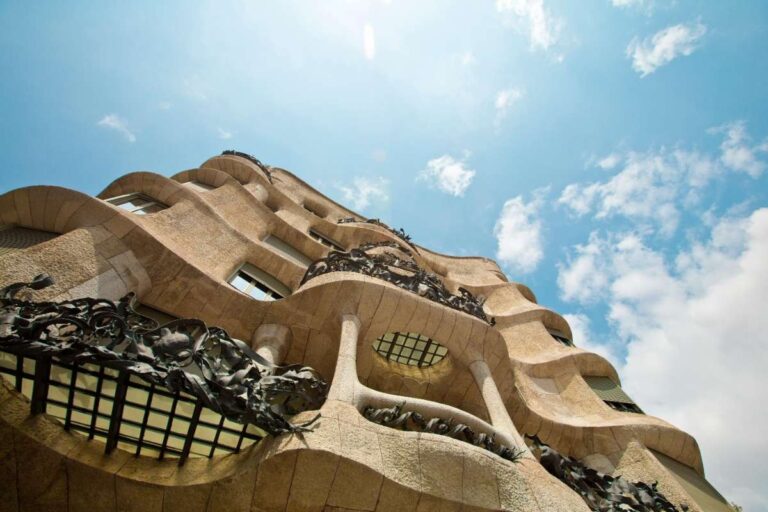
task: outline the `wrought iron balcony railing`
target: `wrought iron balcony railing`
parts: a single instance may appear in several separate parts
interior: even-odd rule
[[[227,420],[244,426],[234,450],[238,450],[251,425],[257,428],[250,437],[258,438],[261,432],[273,435],[306,431],[317,418],[300,425],[291,423],[286,417],[302,411],[320,409],[329,387],[313,369],[299,365],[277,366],[259,356],[244,343],[229,336],[223,329],[208,326],[200,320],[175,320],[160,326],[154,321],[135,312],[133,308],[134,296],[129,294],[117,302],[88,298],[59,302],[35,302],[17,299],[16,295],[26,288],[38,290],[54,283],[48,275],[39,275],[30,283],[15,283],[0,291],[0,351],[15,355],[17,359],[15,367],[7,365],[2,371],[13,376],[18,390],[23,390],[25,379],[32,382],[31,409],[33,414],[45,412],[49,403],[65,407],[65,428],[85,428],[84,424],[72,420],[73,411],[79,412],[74,401],[78,393],[94,397],[86,432],[91,439],[101,431],[106,439],[106,452],[110,451],[122,440],[131,442],[131,436],[121,435],[122,424],[140,428],[140,433],[132,439],[141,447],[155,395],[171,398],[170,410],[162,411],[169,419],[159,449],[161,458],[168,450],[168,438],[176,434],[171,427],[177,418],[188,422],[187,443],[179,452],[182,463],[188,455],[205,409],[222,415],[211,442],[213,455]],[[138,425],[126,420],[125,407],[143,407],[128,396],[141,388],[147,392],[146,415]],[[51,397],[51,387],[59,388],[68,384],[67,400]],[[92,387],[78,386],[78,375],[96,376]],[[52,369],[68,371],[68,381],[50,377]],[[179,410],[181,403],[191,404],[192,411],[186,418]],[[104,412],[98,404],[103,400],[113,403],[110,411]],[[25,371],[25,362],[34,360],[34,367]]]
[[[404,259],[390,251],[371,255],[373,248],[391,245],[392,241],[385,244],[365,244],[348,252],[340,251],[331,251],[327,257],[316,261],[309,266],[301,282],[302,285],[313,278],[327,273],[343,271],[359,273],[384,280],[405,290],[476,317],[493,326],[496,320],[488,317],[482,308],[483,302],[466,289],[459,288],[460,295],[454,295],[448,291],[438,276],[422,269],[412,258]],[[400,250],[410,254],[406,248],[398,246]]]

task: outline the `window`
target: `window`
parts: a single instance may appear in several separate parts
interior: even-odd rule
[[[629,412],[643,414],[643,411],[634,402],[622,389],[622,388],[607,377],[589,376],[583,377],[587,383],[595,392],[607,405],[615,410],[622,412]]]
[[[307,268],[312,263],[311,259],[294,247],[283,240],[273,235],[269,235],[262,241],[283,256],[296,263]]]
[[[49,232],[15,226],[11,225],[0,226],[0,256],[11,253],[34,246],[57,237],[59,234]]]
[[[319,243],[333,250],[340,251],[344,252],[345,250],[341,245],[335,242],[314,230],[310,228],[309,233],[310,237]]]
[[[557,341],[562,344],[569,347],[574,347],[574,342],[566,336],[560,332],[555,330],[548,330],[549,334]]]
[[[416,333],[404,333],[392,332],[384,335],[374,341],[373,347],[376,352],[389,360],[404,364],[421,368],[431,366],[437,363],[447,355],[447,348],[432,340]]]
[[[324,208],[308,199],[306,199],[302,204],[303,208],[314,215],[320,218],[325,218],[327,214]]]
[[[154,213],[168,208],[169,207],[143,194],[136,193],[108,199],[107,201],[125,210],[138,215],[142,215]]]
[[[249,264],[245,264],[239,269],[229,281],[230,285],[243,293],[252,297],[258,300],[269,301],[281,299],[291,294],[290,289],[275,278],[263,271]]]
[[[150,384],[133,374],[122,380],[118,370],[88,363],[76,365],[55,360],[51,362],[43,399],[45,412],[58,420],[66,431],[75,431],[107,443],[113,432],[117,447],[137,455],[144,455],[162,458],[209,457],[239,452],[242,448],[259,441],[266,434],[252,424],[246,426],[230,421],[214,411],[205,407],[192,396],[184,393],[174,394],[160,386]],[[37,362],[33,359],[0,351],[0,376],[28,398],[32,398]],[[115,416],[115,402],[121,402],[123,407],[118,420]],[[117,392],[122,386],[124,393]]]
[[[183,183],[183,186],[194,190],[198,192],[205,192],[216,188],[207,184],[196,181],[188,181]]]

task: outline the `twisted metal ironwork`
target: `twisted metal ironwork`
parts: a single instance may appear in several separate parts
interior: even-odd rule
[[[408,431],[415,431],[442,435],[465,442],[485,449],[507,460],[514,462],[518,461],[524,453],[522,450],[497,443],[494,434],[478,433],[465,424],[455,423],[452,418],[447,419],[439,418],[425,419],[420,413],[413,411],[403,412],[405,402],[389,408],[376,408],[369,406],[364,409],[363,416],[370,421],[388,427]]]
[[[203,321],[194,319],[178,319],[160,326],[153,320],[138,314],[133,308],[135,297],[132,292],[115,302],[104,299],[85,298],[59,302],[34,302],[15,298],[24,289],[40,290],[54,283],[50,276],[42,273],[30,283],[15,283],[0,290],[0,350],[27,357],[38,358],[54,357],[65,363],[94,363],[136,375],[150,383],[164,386],[171,392],[185,392],[195,397],[205,406],[233,421],[243,424],[252,424],[273,435],[306,431],[319,416],[303,424],[292,424],[286,417],[302,411],[319,409],[326,397],[328,385],[313,368],[296,365],[277,366],[261,357],[242,341],[232,338],[221,328],[207,326]]]
[[[302,285],[313,278],[327,273],[343,271],[354,272],[382,279],[410,292],[476,317],[494,326],[496,320],[487,316],[482,307],[483,302],[463,287],[458,287],[459,295],[454,295],[448,291],[438,276],[424,270],[411,258],[405,259],[391,252],[384,252],[376,254],[369,254],[369,250],[381,246],[377,244],[366,244],[348,252],[340,251],[330,251],[327,257],[316,261],[309,266],[301,282]]]
[[[267,178],[270,183],[273,183],[273,174],[270,168],[265,164],[255,157],[249,154],[242,152],[234,150],[226,150],[222,152],[222,155],[237,156],[244,158],[248,160],[253,163],[263,171]]]
[[[626,511],[649,512],[676,512],[689,510],[687,505],[681,503],[680,510],[666,498],[657,488],[657,483],[649,484],[641,482],[631,482],[619,476],[615,477],[596,471],[569,457],[561,454],[544,443],[536,436],[525,436],[531,440],[534,453],[538,455],[540,462],[545,469],[579,494],[591,510],[601,512]]]
[[[387,230],[414,248],[411,237],[407,234],[405,232],[403,228],[395,229],[391,227],[377,218],[368,219],[361,221],[353,217],[339,218],[337,222],[338,224],[353,223],[367,223],[379,226]]]

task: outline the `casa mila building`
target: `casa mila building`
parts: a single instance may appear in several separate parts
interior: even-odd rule
[[[0,199],[0,511],[272,512],[287,511],[725,511],[732,509],[707,480],[696,439],[663,420],[646,414],[622,389],[616,370],[602,357],[579,348],[564,317],[540,305],[526,285],[509,281],[496,263],[488,258],[447,256],[420,246],[403,231],[364,217],[328,199],[292,173],[235,151],[225,152],[170,178],[149,172],[127,173],[94,197],[61,187],[35,186],[7,192]]]

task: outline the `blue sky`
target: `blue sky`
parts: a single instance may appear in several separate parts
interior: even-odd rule
[[[768,4],[760,1],[606,0],[500,0],[496,2],[366,1],[306,2],[5,2],[0,3],[0,128],[0,146],[6,162],[0,177],[0,191],[33,184],[56,184],[96,194],[115,178],[129,171],[148,170],[171,176],[229,148],[248,152],[270,164],[290,169],[330,197],[405,230],[420,244],[451,254],[491,256],[501,261],[510,278],[530,285],[542,303],[568,316],[578,344],[611,357],[624,379],[624,386],[646,411],[662,416],[698,437],[710,479],[729,497],[751,510],[768,510],[761,456],[768,456],[766,400],[760,392],[768,359],[758,342],[768,330],[765,314],[768,241],[766,166],[768,159],[768,65]]]

